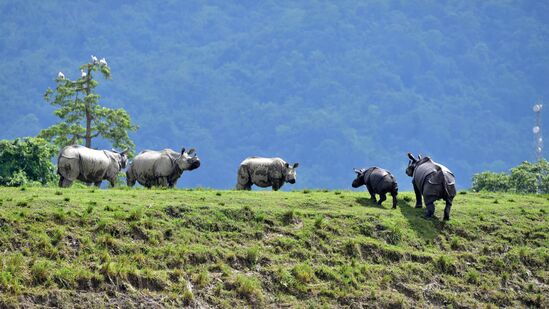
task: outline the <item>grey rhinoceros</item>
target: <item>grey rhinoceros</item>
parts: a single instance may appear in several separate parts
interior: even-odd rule
[[[429,157],[422,158],[419,155],[417,159],[410,153],[407,154],[410,160],[406,170],[406,174],[411,177],[416,197],[416,208],[422,208],[422,196],[426,205],[426,212],[425,217],[429,218],[433,217],[435,209],[434,202],[439,199],[444,199],[446,203],[444,214],[444,220],[450,220],[450,212],[453,200],[456,194],[455,176],[450,170],[443,165],[435,162]]]
[[[239,167],[238,172],[236,188],[238,190],[251,190],[251,186],[255,184],[256,186],[265,188],[271,186],[272,190],[276,191],[282,187],[286,181],[287,182],[293,185],[296,181],[296,173],[295,169],[300,165],[296,163],[292,166],[280,158],[249,157],[242,161]]]
[[[127,179],[127,184],[130,188],[135,185],[136,181],[148,188],[155,186],[160,186],[173,188],[184,171],[190,171],[200,167],[200,160],[196,155],[195,151],[192,147],[187,153],[183,147],[180,153],[170,149],[166,149],[159,151],[149,150],[145,150],[139,153],[132,161],[126,173]]]
[[[119,171],[126,167],[127,159],[127,150],[120,153],[115,151],[101,150],[97,150],[78,145],[71,145],[63,148],[59,155],[57,171],[60,176],[59,187],[68,187],[72,184],[74,180],[79,180],[89,184],[94,184],[99,187],[103,180],[108,180],[114,187]]]
[[[386,170],[378,167],[371,167],[367,169],[354,169],[357,176],[352,183],[352,187],[355,188],[365,185],[373,201],[376,202],[375,194],[379,194],[380,198],[377,202],[380,206],[386,199],[386,194],[390,193],[392,197],[393,208],[397,208],[398,185],[394,176]]]

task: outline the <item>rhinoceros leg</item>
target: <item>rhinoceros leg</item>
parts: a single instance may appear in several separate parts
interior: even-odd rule
[[[415,208],[422,208],[422,194],[415,184],[414,182],[413,184],[414,190],[416,197],[416,203]]]
[[[108,179],[108,180],[111,186],[111,187],[115,187],[117,178],[116,177],[112,177],[114,178]]]
[[[375,204],[377,201],[375,194],[375,191],[374,193],[373,189],[369,183],[367,183],[366,186],[367,190],[369,193],[371,197],[370,198]]]
[[[161,187],[168,187],[168,182],[167,177],[159,177],[158,180],[158,185]]]
[[[397,204],[398,202],[397,198],[398,192],[396,191],[392,191],[391,193],[393,205],[393,207],[391,208],[395,209],[397,208]]]
[[[426,218],[430,218],[434,216],[435,209],[435,205],[434,203],[437,198],[435,197],[437,196],[425,196],[424,198],[426,206],[426,211],[425,216]]]
[[[126,171],[126,178],[127,186],[129,187],[133,187],[135,185],[136,181],[137,180],[133,177],[133,173],[131,172],[131,168]]]
[[[94,186],[99,187],[100,187],[100,186],[102,182],[103,181],[96,181],[98,182],[94,182]]]
[[[446,221],[450,220],[450,213],[452,205],[452,200],[451,198],[447,198],[446,200],[446,204],[444,212],[444,216],[443,220],[447,220]]]
[[[252,186],[252,183],[251,182],[244,184],[239,182],[236,186],[236,190],[245,190],[250,191]]]
[[[387,199],[386,194],[387,193],[383,193],[379,194],[380,196],[380,198],[378,202],[378,205],[382,205],[382,201],[383,202]]]
[[[251,180],[250,174],[246,166],[240,166],[237,174],[237,179],[236,190],[251,190],[252,183]]]

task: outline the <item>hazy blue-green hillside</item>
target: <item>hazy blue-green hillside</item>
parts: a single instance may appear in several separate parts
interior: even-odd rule
[[[42,100],[43,91],[53,86],[58,70],[70,77],[78,76],[78,66],[94,54],[108,59],[114,78],[98,87],[105,106],[126,108],[141,129],[133,135],[138,149],[196,147],[203,163],[202,168],[182,176],[180,186],[233,187],[238,163],[248,155],[281,156],[292,162],[300,162],[298,183],[293,187],[349,187],[353,177],[352,167],[379,165],[394,171],[404,189],[411,187],[404,173],[407,151],[428,154],[453,170],[461,187],[469,186],[472,174],[486,169],[503,170],[533,157],[531,130],[533,119],[531,106],[537,98],[548,98],[549,54],[549,4],[541,1],[365,1],[299,1],[203,1],[191,2],[79,1],[75,3],[64,1],[2,1],[0,9],[0,138],[34,135],[54,122],[53,108]],[[111,147],[99,142],[98,147]]]

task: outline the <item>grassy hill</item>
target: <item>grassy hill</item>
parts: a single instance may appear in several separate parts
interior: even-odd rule
[[[421,219],[423,210],[414,209],[413,193],[403,193],[397,210],[370,204],[365,193],[342,191],[246,192],[203,190],[158,190],[22,188],[0,188],[0,307],[40,305],[90,307],[126,305],[153,307],[189,305],[199,307],[289,306],[296,307],[353,307],[360,304],[370,307],[483,307],[487,305],[517,307],[548,307],[549,283],[548,196],[476,193],[461,192],[456,198],[450,222]],[[435,214],[441,218],[442,208],[440,203]]]

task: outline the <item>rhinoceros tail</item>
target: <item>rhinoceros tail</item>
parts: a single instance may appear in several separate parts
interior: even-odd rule
[[[435,166],[437,173],[436,177],[440,177],[439,180],[443,185],[444,191],[444,198],[451,198],[451,196],[448,182],[447,181],[445,175],[444,177],[444,172],[440,166],[436,165]]]

